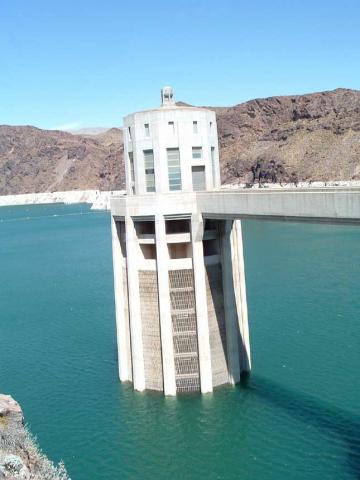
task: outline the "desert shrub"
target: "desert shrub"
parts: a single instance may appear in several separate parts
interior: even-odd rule
[[[45,456],[39,447],[35,438],[31,434],[28,428],[19,424],[0,427],[0,464],[4,457],[10,454],[17,455],[22,459],[25,465],[29,468],[31,480],[70,480],[63,462],[56,465]]]

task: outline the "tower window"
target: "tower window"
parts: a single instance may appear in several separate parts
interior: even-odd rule
[[[189,258],[191,258],[192,251],[191,250],[191,243],[185,243],[181,242],[183,243],[172,243],[168,244],[168,250],[170,259]]]
[[[168,148],[167,151],[168,173],[169,181],[169,190],[172,191],[181,190],[182,186],[181,179],[180,156],[178,148]]]
[[[155,192],[155,178],[154,163],[154,159],[153,150],[144,150],[144,159],[145,173],[145,177],[146,191],[149,192]]]
[[[131,131],[131,127],[129,125],[128,130],[128,138],[130,142],[132,139]]]
[[[215,159],[215,147],[211,147],[211,159],[212,171],[213,185],[215,188],[216,180],[216,176]]]
[[[201,166],[192,166],[192,177],[193,191],[201,191],[206,190],[205,166],[203,165]]]
[[[145,137],[150,137],[150,128],[148,123],[146,123],[145,125],[144,123]]]
[[[175,134],[175,126],[174,121],[169,121],[168,124],[168,130],[170,134]]]
[[[190,231],[190,227],[189,220],[187,219],[177,219],[175,220],[166,220],[166,234],[183,233],[189,233]]]
[[[213,122],[212,124],[211,120],[209,124],[210,129],[210,133],[212,133]]]
[[[134,167],[133,152],[129,152],[128,155],[129,156],[130,170],[131,189],[133,194],[135,193],[135,172]]]
[[[202,159],[202,147],[193,147],[192,150],[192,157],[195,161],[196,160]]]
[[[198,123],[197,121],[193,121],[193,133],[196,134],[198,133]]]

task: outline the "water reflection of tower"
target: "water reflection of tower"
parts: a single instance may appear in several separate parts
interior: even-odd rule
[[[241,372],[250,371],[250,355],[241,229],[240,221],[205,217],[198,207],[197,192],[213,191],[220,188],[220,175],[216,118],[215,113],[207,109],[175,104],[173,88],[165,86],[161,92],[161,106],[156,109],[131,114],[124,118],[124,152],[127,196],[113,198],[111,204],[115,290],[120,380],[133,382],[134,388],[141,391],[145,389],[159,390],[168,395],[190,391],[210,392],[218,385],[239,382]],[[210,204],[206,212],[212,212]]]

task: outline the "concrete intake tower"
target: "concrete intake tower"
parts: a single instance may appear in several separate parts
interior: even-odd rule
[[[141,391],[147,389],[163,391],[167,395],[193,391],[210,392],[218,385],[239,383],[241,373],[250,371],[251,366],[241,226],[240,220],[225,219],[215,213],[211,218],[211,194],[208,203],[201,192],[212,193],[220,188],[219,156],[216,119],[215,113],[207,109],[175,105],[173,89],[165,86],[161,92],[162,103],[159,108],[132,114],[124,117],[124,155],[127,195],[115,197],[111,200],[113,257],[119,370],[120,381],[132,381],[135,389]],[[207,216],[203,216],[205,204]],[[202,202],[197,201],[202,194]]]

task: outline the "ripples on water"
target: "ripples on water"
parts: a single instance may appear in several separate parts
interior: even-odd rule
[[[129,385],[118,383],[117,374],[109,214],[89,211],[87,206],[58,206],[0,208],[0,390],[12,394],[22,403],[27,419],[45,451],[55,460],[63,458],[74,480],[145,479],[338,479],[360,479],[360,378],[358,370],[360,362],[359,289],[360,281],[360,227],[289,224],[267,222],[243,222],[253,365],[253,374],[236,388],[220,388],[211,395],[168,398],[156,393],[136,394]]]

